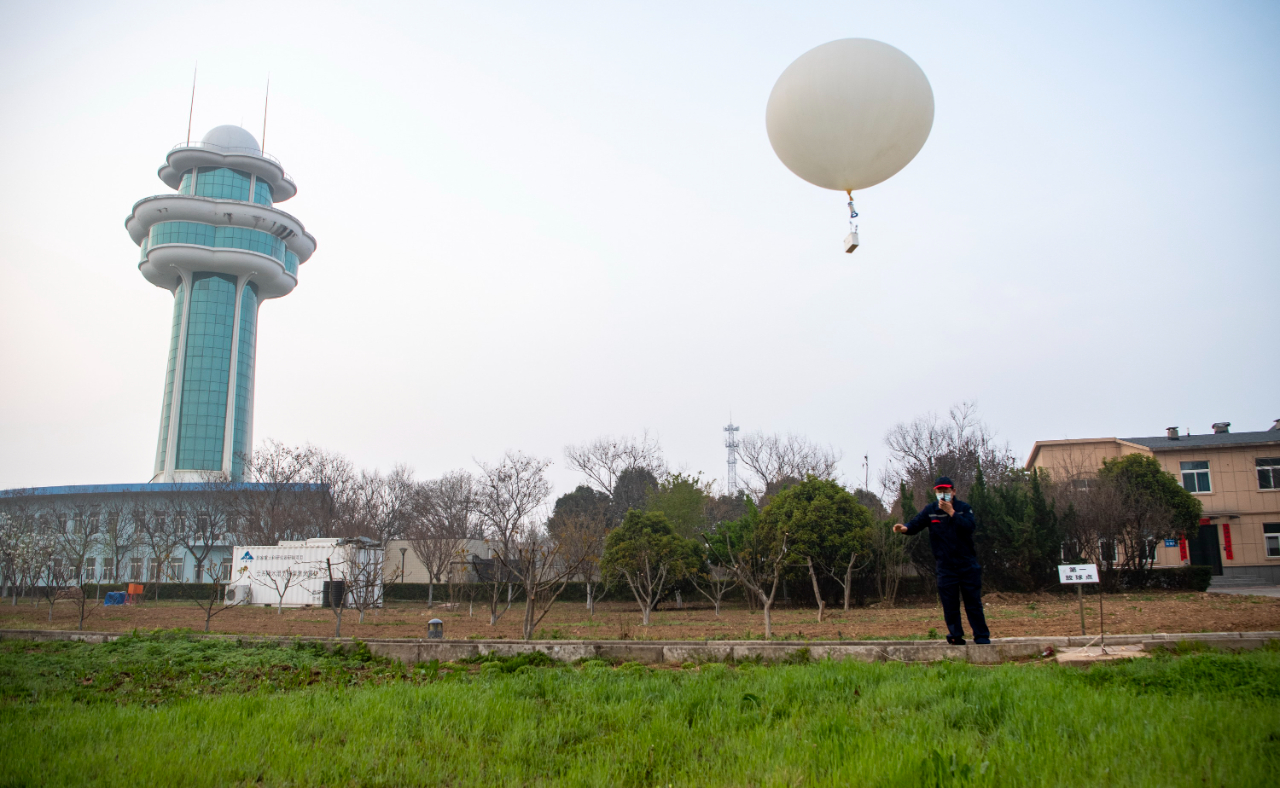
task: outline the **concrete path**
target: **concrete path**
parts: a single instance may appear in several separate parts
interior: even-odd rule
[[[952,660],[983,664],[1048,657],[1064,650],[1099,645],[1097,635],[995,638],[991,645],[950,646],[940,641],[647,641],[641,640],[557,641],[365,639],[371,652],[412,664],[435,660],[450,661],[494,654],[505,657],[538,650],[560,661],[591,659],[677,665],[690,662],[761,660],[767,662],[794,662],[826,658],[878,662],[884,661],[921,662]],[[1160,648],[1176,648],[1178,641],[1197,641],[1218,649],[1233,650],[1257,648],[1280,637],[1280,631],[1254,632],[1107,634],[1107,647],[1134,646],[1144,651]],[[124,637],[128,633],[43,630],[0,630],[0,640],[109,642]],[[276,642],[286,645],[299,641],[348,646],[351,638],[296,637],[213,634],[192,634],[200,639],[232,639],[244,643]]]

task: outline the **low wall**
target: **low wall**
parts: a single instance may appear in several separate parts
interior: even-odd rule
[[[409,664],[432,661],[454,661],[492,654],[503,656],[539,651],[559,661],[594,659],[631,661],[649,664],[681,664],[687,662],[763,661],[774,662],[825,659],[851,659],[866,662],[892,661],[927,662],[948,660],[990,664],[1044,656],[1047,651],[1096,644],[1096,636],[995,638],[990,645],[951,646],[942,641],[645,641],[616,640],[568,641],[373,639],[364,641],[373,653]],[[1200,642],[1215,648],[1233,650],[1258,648],[1271,640],[1280,640],[1280,631],[1171,634],[1115,635],[1107,637],[1107,645],[1143,645],[1144,649],[1176,648],[1178,641]],[[0,640],[110,642],[129,634],[51,630],[0,630]],[[354,638],[272,637],[199,633],[191,637],[229,639],[247,643],[275,642],[285,645],[301,642],[324,642],[332,647],[352,645]]]

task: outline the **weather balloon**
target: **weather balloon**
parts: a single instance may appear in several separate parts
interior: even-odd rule
[[[772,146],[779,159],[795,174],[814,185],[848,193],[851,216],[855,216],[851,192],[879,184],[903,169],[919,152],[930,134],[934,112],[933,93],[924,72],[909,56],[894,47],[872,39],[854,38],[829,42],[804,53],[784,71],[773,88],[766,109],[766,128]],[[856,231],[846,243],[850,252],[857,246]]]

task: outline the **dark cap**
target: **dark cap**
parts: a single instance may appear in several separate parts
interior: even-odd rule
[[[953,488],[954,486],[950,477],[946,476],[941,476],[936,481],[934,487],[935,489],[943,487]]]

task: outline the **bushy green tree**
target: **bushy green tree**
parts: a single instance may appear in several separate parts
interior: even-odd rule
[[[1054,506],[1044,494],[1045,472],[1039,470],[1028,473],[1024,471],[1010,473],[1002,484],[988,486],[983,471],[978,468],[968,502],[973,507],[977,524],[974,539],[985,582],[991,587],[1008,591],[1032,591],[1044,588],[1055,581],[1063,537],[1062,527]]]
[[[904,553],[907,559],[914,567],[920,576],[932,582],[936,574],[935,563],[930,544],[930,539],[907,539],[904,549]],[[909,523],[918,513],[914,499],[914,489],[904,481],[899,484],[899,498],[897,507],[900,511],[902,524]],[[892,540],[886,540],[885,545],[892,545]]]
[[[1073,504],[1073,521],[1075,541],[1085,556],[1099,563],[1104,587],[1111,589],[1121,586],[1140,587],[1149,584],[1155,545],[1160,539],[1195,533],[1202,511],[1200,501],[1182,487],[1177,478],[1164,470],[1156,458],[1140,454],[1130,454],[1119,458],[1105,460],[1095,483],[1077,492]]]
[[[606,576],[621,577],[631,589],[641,610],[645,627],[649,625],[651,612],[671,583],[697,571],[703,562],[702,548],[698,542],[680,536],[665,515],[655,512],[643,512],[632,508],[627,514],[620,525],[609,533],[605,543],[605,549],[601,567]]]
[[[1115,483],[1136,506],[1162,506],[1168,508],[1169,533],[1192,533],[1202,515],[1202,503],[1184,488],[1173,474],[1166,472],[1155,457],[1135,453],[1114,459],[1104,459],[1103,466],[1098,475],[1101,481]]]
[[[648,512],[660,512],[666,516],[678,534],[686,538],[695,538],[705,531],[707,526],[707,507],[711,497],[708,483],[704,482],[699,475],[688,475],[681,473],[675,473],[668,476],[651,489],[647,497],[645,507]]]
[[[748,498],[746,513],[739,519],[722,523],[704,537],[710,547],[712,559],[735,575],[746,591],[750,605],[760,604],[763,610],[765,638],[771,637],[771,611],[781,579],[790,559],[788,535],[785,530],[765,524],[761,510]]]
[[[786,488],[774,496],[761,514],[761,527],[790,535],[792,561],[803,564],[807,569],[818,605],[818,621],[822,621],[825,608],[819,577],[820,572],[843,584],[845,607],[847,611],[855,566],[861,556],[865,562],[873,521],[870,511],[859,503],[852,493],[836,482],[810,476],[804,481]]]
[[[611,493],[611,517],[615,525],[622,522],[628,512],[634,509],[644,511],[650,494],[659,487],[658,478],[648,469],[641,467],[629,467],[619,473]]]

